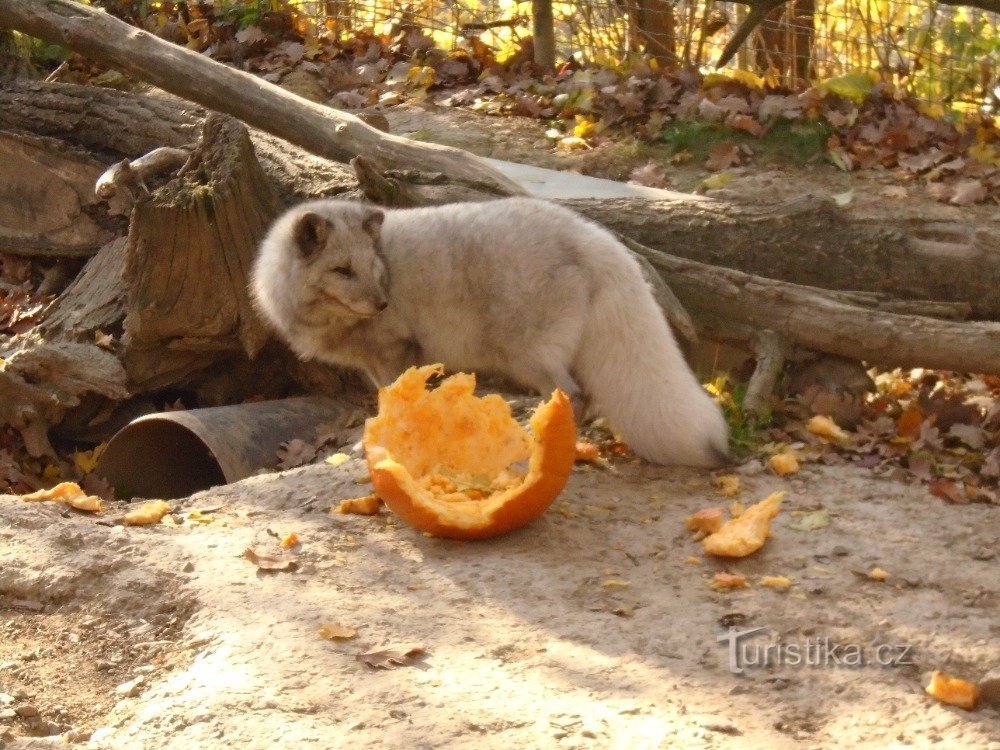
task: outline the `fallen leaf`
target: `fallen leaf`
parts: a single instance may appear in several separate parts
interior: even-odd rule
[[[622,589],[630,586],[630,582],[620,579],[607,579],[602,581],[601,586],[608,589]]]
[[[699,188],[702,190],[712,190],[721,189],[731,181],[733,173],[726,171],[709,176],[700,183]]]
[[[909,406],[902,414],[896,422],[896,429],[898,434],[903,437],[915,440],[919,437],[921,426],[924,420],[923,412],[916,406]]]
[[[820,437],[842,443],[849,442],[851,436],[842,429],[830,418],[822,415],[815,415],[806,423],[806,429],[811,433]]]
[[[248,546],[244,551],[243,556],[254,564],[259,569],[265,571],[295,571],[298,567],[298,562],[295,556],[284,553],[278,554],[273,554],[259,553]]]
[[[316,456],[316,448],[312,445],[300,439],[296,438],[281,444],[281,446],[277,451],[277,455],[279,459],[279,469],[286,470],[301,466],[313,460]]]
[[[322,623],[317,633],[323,638],[327,640],[346,640],[354,638],[357,633],[356,628],[341,625],[337,623]]]
[[[372,668],[381,669],[393,669],[399,666],[409,666],[419,661],[426,653],[425,649],[418,645],[405,645],[401,646],[393,646],[382,650],[367,652],[356,657]]]
[[[984,184],[979,180],[966,180],[957,183],[954,187],[949,203],[953,205],[963,206],[981,202],[987,198],[988,192]]]
[[[737,145],[729,142],[725,142],[714,145],[709,151],[709,156],[705,163],[705,167],[709,170],[714,172],[718,172],[740,164],[741,159],[740,155],[741,153]]]
[[[671,185],[661,164],[654,161],[649,161],[644,165],[633,169],[629,177],[629,182],[645,186],[659,188],[666,188]]]
[[[847,206],[853,202],[855,195],[854,190],[848,190],[848,191],[832,195],[833,200],[837,206],[842,208]]]
[[[282,539],[280,546],[285,549],[290,549],[300,544],[299,536],[295,532],[291,532]]]
[[[968,504],[969,500],[964,490],[963,486],[953,481],[945,479],[940,479],[930,482],[928,488],[931,494],[947,501],[951,503],[959,505]]]

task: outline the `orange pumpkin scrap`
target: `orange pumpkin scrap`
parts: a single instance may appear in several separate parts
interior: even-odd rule
[[[968,710],[975,710],[979,697],[979,690],[977,685],[968,681],[953,677],[936,669],[931,676],[930,682],[925,689],[925,692],[942,702]]]
[[[408,369],[393,384],[379,391],[379,414],[366,422],[363,443],[374,490],[387,506],[411,526],[435,536],[467,540],[488,538],[519,528],[540,516],[561,492],[572,468],[575,454],[575,425],[570,401],[562,391],[556,390],[549,401],[541,404],[530,419],[531,436],[512,418],[509,405],[498,395],[474,396],[475,376],[461,372],[443,380],[435,390],[427,391],[427,379],[442,372],[440,364]]]

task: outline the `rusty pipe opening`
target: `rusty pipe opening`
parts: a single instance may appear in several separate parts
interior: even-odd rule
[[[304,397],[146,415],[135,419],[116,433],[99,459],[95,473],[110,482],[119,497],[178,499],[214,486],[238,481],[264,469],[273,468],[277,462],[276,452],[282,443],[296,437],[311,441],[320,425],[336,425],[351,410],[347,404],[323,397]]]

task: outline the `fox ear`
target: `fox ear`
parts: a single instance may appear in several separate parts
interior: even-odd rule
[[[371,209],[364,218],[362,224],[362,228],[376,241],[379,237],[381,228],[385,217],[383,211],[376,209]]]
[[[313,212],[306,212],[296,219],[293,229],[293,237],[300,254],[304,258],[310,258],[317,254],[325,247],[331,226],[326,219]]]

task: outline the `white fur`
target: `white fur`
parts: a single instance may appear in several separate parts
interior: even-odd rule
[[[384,385],[410,364],[442,362],[448,370],[475,370],[500,374],[546,395],[558,386],[575,398],[587,396],[591,412],[603,414],[636,453],[655,463],[715,466],[727,455],[728,430],[721,412],[690,371],[634,257],[609,232],[562,207],[535,199],[514,198],[488,202],[386,211],[379,236],[361,230],[361,215],[373,209],[339,201],[318,201],[299,206],[278,220],[265,240],[252,277],[257,306],[300,355],[365,369],[376,383]],[[322,259],[303,260],[292,236],[296,219],[308,211],[325,217],[334,229],[326,253],[349,258],[355,273],[352,287],[331,276]],[[355,309],[359,296],[387,293],[389,308],[373,316],[357,318],[336,302],[324,303],[321,291],[338,298],[349,295]],[[388,272],[388,289],[378,283],[382,260]],[[302,312],[307,300],[314,300],[308,314]]]

